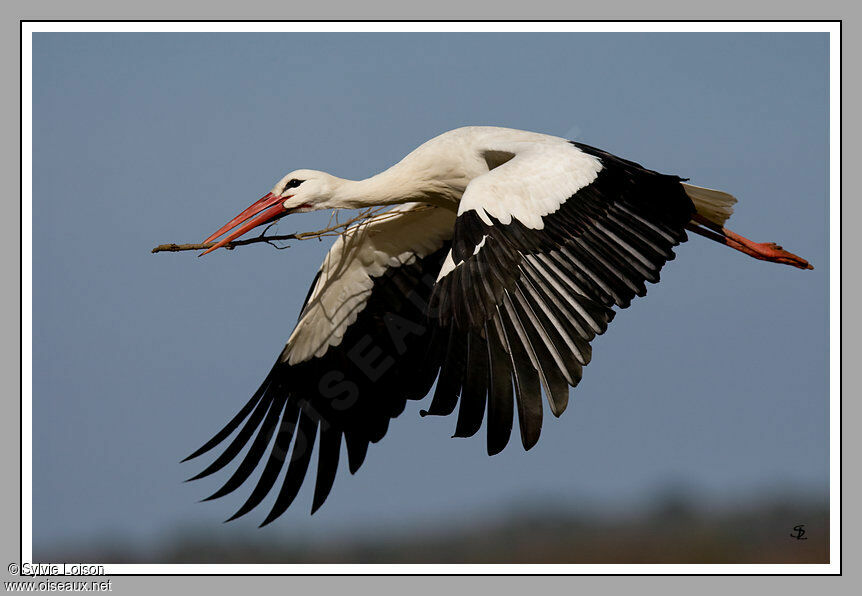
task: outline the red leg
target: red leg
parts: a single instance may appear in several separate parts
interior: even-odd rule
[[[804,259],[786,250],[774,243],[756,243],[714,223],[695,213],[693,220],[708,229],[702,228],[695,224],[687,224],[687,229],[749,255],[756,259],[786,264],[802,269],[813,269],[813,266]]]

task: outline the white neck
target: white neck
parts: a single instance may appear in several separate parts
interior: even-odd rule
[[[381,205],[392,205],[413,202],[425,202],[452,208],[457,204],[466,184],[452,183],[427,177],[412,168],[406,167],[399,163],[376,175],[359,181],[355,181],[336,178],[331,200],[341,208],[360,208]]]

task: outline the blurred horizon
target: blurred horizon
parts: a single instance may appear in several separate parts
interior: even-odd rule
[[[136,545],[108,535],[88,542],[34,550],[34,562],[143,563],[152,564],[243,563],[271,564],[276,563],[795,563],[829,563],[829,504],[814,495],[785,488],[748,495],[731,503],[710,503],[683,486],[670,484],[658,492],[640,509],[608,507],[594,501],[573,505],[562,499],[510,501],[490,511],[430,524],[400,522],[380,527],[370,523],[322,539],[309,532],[287,537],[280,519],[268,530],[246,528],[231,537],[208,525],[190,524],[171,529],[150,545]]]

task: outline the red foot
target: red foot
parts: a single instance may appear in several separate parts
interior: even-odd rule
[[[726,244],[751,256],[758,259],[786,264],[802,269],[813,269],[813,266],[804,259],[784,249],[776,243],[757,243],[747,239],[723,227],[722,232],[727,240]]]
[[[757,259],[786,264],[802,269],[813,269],[814,267],[804,259],[786,250],[774,243],[757,243],[747,239],[696,214],[692,219],[704,227],[693,224],[688,224],[687,228],[699,234],[742,252]]]

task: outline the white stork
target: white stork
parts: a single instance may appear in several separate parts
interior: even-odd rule
[[[464,127],[430,139],[388,170],[364,180],[350,181],[314,170],[297,170],[285,176],[264,196],[206,240],[231,232],[207,253],[257,227],[291,213],[388,205],[394,208],[350,229],[336,240],[313,282],[296,326],[275,364],[253,397],[221,431],[187,460],[209,451],[238,431],[222,453],[196,479],[221,470],[249,446],[234,473],[210,499],[230,493],[246,481],[268,453],[263,470],[247,501],[230,520],[247,513],[265,498],[286,466],[275,504],[261,526],[283,514],[299,492],[317,441],[318,463],[312,513],[322,505],[333,485],[343,441],[351,474],[364,462],[369,443],[378,442],[409,400],[423,399],[437,380],[432,402],[422,414],[448,415],[458,407],[455,437],[474,436],[487,414],[487,452],[498,454],[508,443],[516,407],[523,446],[529,450],[539,438],[543,415],[542,392],[553,415],[560,416],[567,406],[569,386],[576,387],[591,356],[590,340],[605,331],[615,312],[646,292],[645,282],[659,282],[659,271],[689,230],[760,259],[810,269],[808,262],[776,245],[754,243],[723,228],[736,200],[730,194],[686,184],[678,176],[664,175],[592,147],[553,136],[497,127]]]

